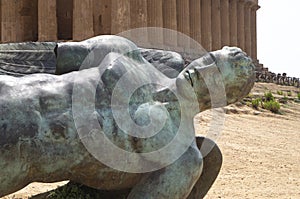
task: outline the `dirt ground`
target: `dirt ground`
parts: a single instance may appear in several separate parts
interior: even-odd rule
[[[251,93],[252,97],[262,96],[266,91],[271,90],[276,98],[282,98],[283,96],[275,94],[280,90],[286,95],[288,91],[292,91],[292,96],[288,96],[290,99],[288,103],[281,106],[281,114],[274,114],[263,109],[255,110],[243,104],[238,104],[226,107],[225,123],[222,131],[218,137],[217,142],[223,154],[223,165],[219,175],[215,183],[205,198],[210,199],[222,198],[223,199],[251,199],[255,198],[264,199],[300,199],[300,104],[293,101],[300,89],[295,87],[281,86],[273,84],[257,83]],[[66,183],[66,182],[47,184],[33,183],[18,192],[1,199],[24,199],[36,194],[45,192],[56,188]],[[211,123],[211,115],[209,111],[199,115],[195,119],[196,133],[206,135]]]

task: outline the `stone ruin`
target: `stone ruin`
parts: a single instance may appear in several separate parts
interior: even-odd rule
[[[270,71],[269,70],[268,68],[264,68],[263,66],[260,66],[256,68],[256,80],[257,82],[261,82],[274,83],[279,85],[294,86],[298,88],[300,87],[300,78],[286,76],[288,75],[285,73],[279,73],[277,74]]]

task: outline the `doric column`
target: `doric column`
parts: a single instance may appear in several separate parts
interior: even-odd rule
[[[257,4],[251,8],[251,41],[252,39],[251,53],[253,61],[258,62],[257,59],[257,10],[260,8]]]
[[[1,36],[2,42],[8,42],[17,41],[17,37],[18,23],[19,22],[17,18],[16,11],[17,4],[16,1],[6,0],[2,0],[1,3],[1,31]]]
[[[18,27],[16,34],[17,34],[17,41],[37,41],[38,39],[38,1],[36,0],[18,0],[16,5],[16,16],[18,19],[17,25]]]
[[[57,39],[60,40],[72,40],[73,38],[73,0],[66,0],[60,1],[62,0],[58,0],[56,1],[57,29]]]
[[[176,0],[164,0],[163,3],[163,26],[164,28],[174,30],[174,32],[169,31],[165,31],[164,34],[164,44],[167,46],[177,46],[177,32],[176,34],[177,28],[177,17],[176,4]]]
[[[0,42],[2,42],[2,1],[0,1]]]
[[[251,52],[252,47],[251,30],[251,7],[253,4],[253,2],[249,1],[245,4],[244,12],[244,16],[245,32],[245,50],[247,54],[251,57],[252,57],[252,50]]]
[[[131,28],[134,28],[147,27],[147,0],[130,0],[130,20]]]
[[[193,39],[200,44],[201,44],[201,1],[197,0],[190,0],[190,35],[192,39]],[[195,48],[196,46],[191,45],[191,48]]]
[[[0,42],[2,42],[2,3],[0,0]]]
[[[111,33],[113,34],[117,34],[126,30],[129,30],[130,28],[130,0],[121,0],[123,1],[117,0],[111,0],[112,4],[111,13]]]
[[[147,26],[150,27],[158,27],[162,28],[163,26],[163,0],[147,0],[147,14],[148,22]],[[157,46],[157,48],[162,48],[163,44],[163,33],[162,29],[155,29],[155,28],[148,32],[148,34],[149,42],[153,44],[154,45],[153,47]]]
[[[147,4],[147,0],[130,0],[130,28],[134,30],[127,34],[133,42],[134,41],[138,46],[143,47],[149,47],[148,36],[148,34],[147,29],[140,29],[137,31],[133,29],[147,27],[148,22],[147,21],[148,17]]]
[[[230,19],[229,4],[229,0],[221,0],[221,46],[229,46],[230,44]]]
[[[177,0],[177,4],[176,8],[177,12],[177,30],[187,36],[191,35],[190,34],[190,23],[189,18],[190,14],[189,9],[189,0]],[[189,48],[189,44],[186,39],[183,38],[185,37],[178,37],[178,46],[184,49],[188,49]]]
[[[74,6],[73,11],[73,40],[83,40],[88,38],[94,36],[93,21],[93,1],[91,0],[74,0],[73,5]]]
[[[201,3],[201,43],[205,50],[210,51],[212,50],[212,34],[211,30],[212,22],[211,15],[212,17],[211,6],[211,0],[202,0]]]
[[[238,19],[237,17],[238,25],[238,38],[237,36],[238,40],[238,47],[239,47],[243,50],[245,50],[245,19],[244,20],[245,16],[244,10],[245,4],[245,0],[238,0]]]
[[[56,0],[39,0],[38,3],[38,39],[41,41],[53,41],[57,40],[57,25],[56,6]]]
[[[38,3],[38,33],[39,41],[53,41],[57,40],[57,26],[56,7],[56,0],[39,0]]]
[[[237,12],[237,6],[238,0],[231,0],[229,1],[230,17],[230,46],[237,46],[238,44],[237,36],[238,32],[238,26],[237,17],[238,19]]]
[[[212,50],[216,50],[221,48],[221,23],[220,0],[212,0],[212,15],[211,13],[212,19]]]
[[[93,3],[93,9],[94,15],[93,13],[94,23],[94,31],[95,35],[98,35],[111,34],[111,15],[112,9],[111,0],[94,0]]]

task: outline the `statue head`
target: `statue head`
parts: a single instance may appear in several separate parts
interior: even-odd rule
[[[215,57],[215,63],[219,70],[223,78],[223,82],[224,84],[228,103],[233,103],[243,98],[248,95],[254,84],[255,80],[255,66],[253,63],[251,58],[244,52],[240,48],[234,47],[225,47],[221,50],[217,51],[211,53],[212,57]]]
[[[255,78],[255,67],[250,57],[238,47],[225,47],[221,50],[211,52],[200,58],[192,62],[178,77],[178,81],[187,80],[193,88],[198,100],[200,111],[202,111],[211,107],[211,99],[212,95],[217,96],[217,98],[222,98],[225,103],[217,105],[217,107],[224,106],[238,101],[247,95],[250,91],[254,84]]]

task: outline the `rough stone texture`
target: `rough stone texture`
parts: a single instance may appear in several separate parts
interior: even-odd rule
[[[105,135],[117,146],[129,152],[144,153],[155,151],[169,143],[177,132],[181,114],[184,109],[188,109],[188,114],[181,117],[187,117],[192,125],[194,115],[199,113],[195,110],[189,110],[191,97],[189,93],[191,88],[196,95],[200,111],[213,107],[225,106],[222,104],[211,104],[208,86],[218,86],[223,80],[227,97],[226,102],[233,103],[247,95],[254,83],[254,66],[251,60],[240,49],[227,47],[222,50],[213,52],[207,56],[194,61],[183,71],[177,76],[172,87],[177,92],[188,102],[180,107],[178,100],[167,87],[143,86],[135,91],[129,101],[129,113],[137,124],[146,125],[149,121],[148,114],[151,109],[155,111],[167,111],[166,124],[159,133],[149,138],[135,138],[123,132],[116,123],[111,110],[111,98],[114,87],[121,77],[128,73],[131,82],[153,78],[144,67],[155,68],[144,59],[136,46],[131,42],[123,38],[110,36],[111,37],[99,37],[85,41],[82,45],[92,46],[96,51],[97,59],[84,65],[83,70],[58,76],[49,74],[35,74],[18,78],[4,75],[0,79],[0,164],[1,171],[0,180],[0,197],[15,192],[33,181],[50,182],[69,180],[91,187],[104,190],[114,190],[131,189],[128,198],[197,198],[198,193],[205,194],[213,182],[220,166],[220,162],[211,170],[207,168],[195,141],[190,144],[185,152],[178,160],[162,169],[146,173],[129,173],[115,170],[106,166],[94,158],[83,145],[83,139],[93,139],[93,134],[86,134],[84,138],[79,138],[74,122],[72,105],[76,107],[84,106],[84,100],[80,103],[72,102],[74,83],[85,89],[81,96],[87,96],[94,89],[93,85],[98,84],[95,95],[95,115],[102,128]],[[62,55],[70,58],[73,68],[66,71],[79,70],[78,65],[73,65],[73,60],[81,62],[85,52],[78,51],[63,51],[69,48],[67,43],[58,45],[58,60],[67,58],[59,57],[61,50],[66,53]],[[102,45],[106,42],[116,44],[113,53],[107,56],[103,55],[112,51]],[[151,164],[161,164],[165,157],[157,157],[153,159],[145,159]],[[186,136],[194,136],[194,130],[192,126],[187,126],[186,131]],[[77,117],[82,118],[90,117],[87,110],[83,110]],[[215,78],[216,70],[221,72],[222,80]],[[102,72],[101,81],[94,78]],[[161,79],[157,77],[157,84],[163,84]],[[105,59],[104,63],[97,67],[101,59]],[[197,183],[202,180],[207,181],[204,185]],[[162,119],[157,114],[157,120]],[[205,172],[200,177],[203,168]],[[116,159],[122,157],[110,157]]]
[[[58,45],[54,42],[29,42],[25,43],[16,43],[0,44],[0,75],[4,74],[14,76],[22,76],[35,73],[45,73],[54,74],[56,66],[55,48]]]

